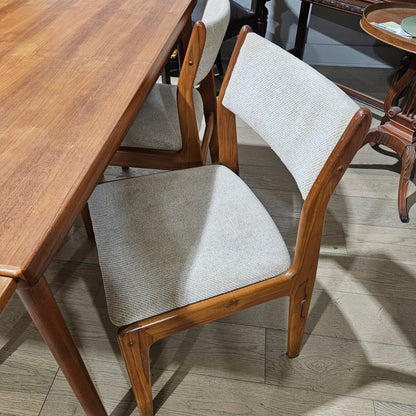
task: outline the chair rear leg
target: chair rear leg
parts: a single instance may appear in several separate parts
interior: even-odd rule
[[[314,281],[305,281],[300,285],[297,288],[296,292],[292,293],[290,297],[289,314],[288,340],[287,351],[287,355],[291,358],[298,356],[300,351],[305,327],[307,318],[315,279],[311,279]]]
[[[145,332],[138,330],[123,332],[121,329],[118,334],[118,340],[129,376],[138,408],[140,412],[140,416],[153,416],[153,407],[151,383],[150,361],[149,352],[152,343],[151,338]]]
[[[87,203],[81,212],[82,217],[88,238],[90,241],[95,242],[95,238],[89,208]]]

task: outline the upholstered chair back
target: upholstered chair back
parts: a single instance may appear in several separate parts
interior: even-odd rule
[[[253,33],[249,33],[240,51],[221,104],[244,121],[264,139],[287,167],[296,181],[303,198],[305,199],[324,165],[359,106],[334,84],[305,63],[278,46]]]
[[[229,0],[209,0],[206,5],[201,21],[204,23],[206,30],[206,39],[203,52],[201,58],[195,80],[194,85],[198,85],[208,74],[212,68],[222,43],[226,31],[228,26],[230,15],[230,4]]]

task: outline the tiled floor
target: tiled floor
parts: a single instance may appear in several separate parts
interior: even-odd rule
[[[280,299],[213,323],[177,335],[156,344],[152,350],[153,386],[155,407],[158,415],[347,415],[408,416],[416,414],[416,208],[416,191],[413,182],[409,188],[410,222],[404,225],[399,221],[396,198],[399,168],[397,159],[366,147],[359,152],[330,201],[325,227],[315,292],[300,357],[289,360],[285,354],[286,340],[287,300]],[[47,278],[110,416],[138,415],[122,359],[115,340],[115,329],[108,320],[95,247],[87,240],[82,222],[78,220],[47,271]],[[62,374],[16,295],[0,317],[0,415],[19,415],[64,416],[84,414]],[[239,124],[239,143],[241,175],[268,208],[281,229],[288,246],[293,250],[301,200],[289,175],[270,149],[244,125]],[[366,69],[365,79],[363,69],[319,68],[334,79],[377,96],[383,95],[390,71]],[[126,174],[118,168],[108,168],[106,178]]]

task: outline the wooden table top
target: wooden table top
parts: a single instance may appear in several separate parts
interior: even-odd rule
[[[44,271],[78,215],[155,81],[178,36],[187,23],[195,0],[0,0],[0,186],[1,192],[0,215],[0,275],[35,281]]]

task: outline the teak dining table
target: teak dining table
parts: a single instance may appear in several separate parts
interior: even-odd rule
[[[196,0],[0,0],[0,300],[0,311],[13,292],[17,293],[57,361],[87,415],[101,416],[106,413],[44,276],[45,271],[86,202],[157,78],[179,36],[190,32],[190,16]]]

